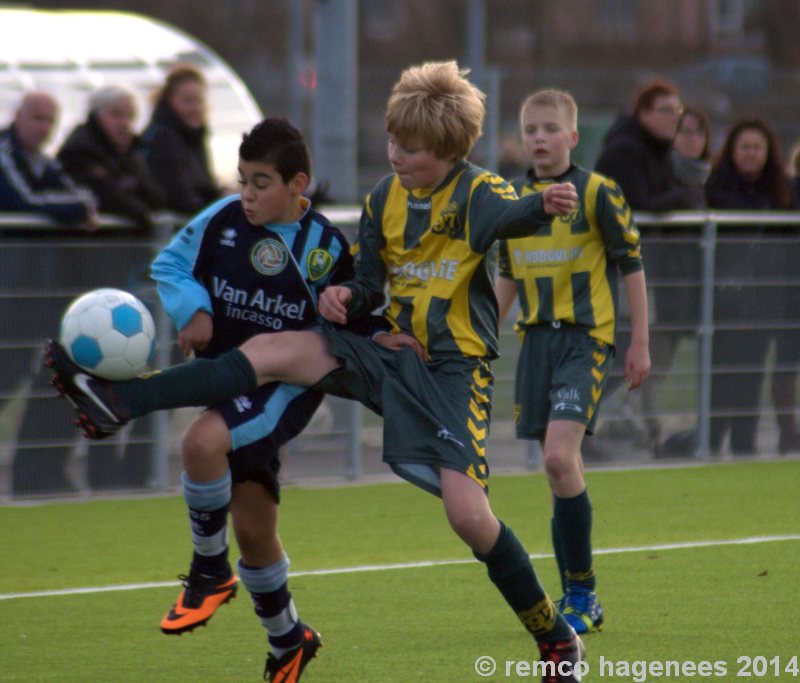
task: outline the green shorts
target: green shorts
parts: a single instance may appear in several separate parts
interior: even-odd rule
[[[523,341],[516,372],[515,397],[516,430],[518,438],[540,440],[544,438],[548,423],[554,420],[571,420],[585,425],[587,434],[593,433],[601,397],[612,365],[614,353],[613,347],[591,337],[578,327],[565,324],[544,324],[527,328]]]
[[[329,351],[342,365],[313,386],[315,390],[359,401],[384,418],[383,435],[383,458],[398,475],[434,494],[441,495],[439,471],[442,467],[466,473],[487,491],[489,470],[485,452],[489,430],[493,378],[488,363],[480,359],[453,355],[425,363],[409,348],[394,351],[383,348],[370,339],[345,331],[337,331],[327,328],[325,332]]]

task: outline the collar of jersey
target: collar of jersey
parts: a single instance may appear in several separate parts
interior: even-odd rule
[[[457,173],[461,172],[467,165],[467,163],[464,159],[456,162],[454,166],[441,183],[434,188],[416,188],[409,191],[409,194],[414,197],[420,199],[428,197],[445,187],[450,183]]]
[[[576,166],[574,163],[570,163],[568,169],[563,173],[556,177],[551,177],[537,178],[534,168],[530,168],[527,173],[528,182],[532,185],[535,183],[560,183],[575,170]]]

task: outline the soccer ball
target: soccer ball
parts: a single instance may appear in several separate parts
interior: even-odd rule
[[[60,329],[60,341],[73,361],[91,374],[108,380],[128,380],[145,371],[150,363],[155,351],[155,325],[151,314],[141,301],[126,291],[110,288],[102,288],[85,293],[70,304],[62,317]]]

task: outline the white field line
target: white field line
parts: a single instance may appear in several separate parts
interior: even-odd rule
[[[594,555],[606,555],[713,547],[758,544],[775,542],[800,541],[800,534],[759,536],[736,539],[697,541],[627,547],[593,549]],[[289,578],[384,571],[457,565],[475,563],[475,559],[452,559],[454,560],[425,561],[379,565],[369,565],[291,572]],[[169,581],[63,589],[28,592],[0,594],[0,600],[87,594],[180,586],[179,582]],[[532,559],[552,558],[553,554],[531,554]]]

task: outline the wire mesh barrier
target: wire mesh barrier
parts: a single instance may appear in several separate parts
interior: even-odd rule
[[[606,390],[595,435],[583,442],[586,462],[646,462],[668,458],[782,454],[800,448],[796,432],[797,371],[800,366],[800,213],[694,212],[636,216],[641,231],[650,300],[652,375],[642,389],[628,393],[622,374],[629,329],[623,289],[620,285],[618,353]],[[179,362],[170,323],[160,306],[149,272],[149,263],[180,222],[175,215],[160,216],[156,235],[141,238],[126,222],[106,218],[99,233],[69,231],[35,215],[0,215],[0,496],[5,500],[35,496],[94,495],[111,491],[161,491],[179,484],[181,431],[199,411],[188,409],[156,414],[134,422],[115,439],[95,443],[81,439],[68,404],[56,398],[40,362],[44,340],[57,334],[60,316],[73,297],[100,286],[123,288],[139,297],[155,315],[158,337],[157,368]],[[327,398],[307,430],[285,448],[283,481],[312,478],[354,479],[389,472],[380,461],[381,421],[353,402]],[[537,448],[514,438],[513,381],[518,345],[511,315],[501,333],[501,358],[494,363],[495,383],[490,461],[495,471],[538,466]],[[353,238],[358,217],[357,209],[332,207],[325,212]]]

